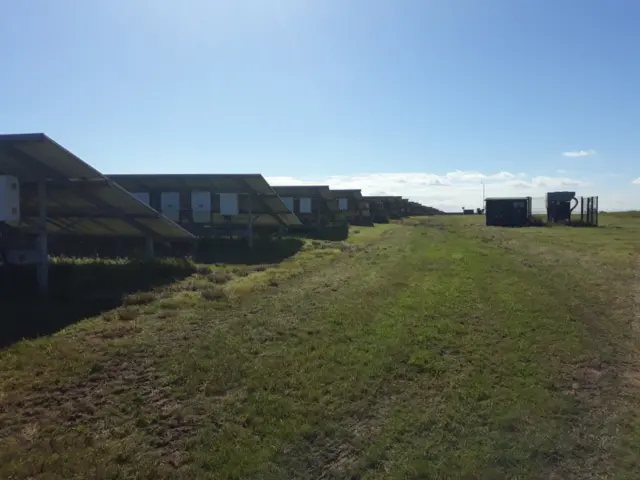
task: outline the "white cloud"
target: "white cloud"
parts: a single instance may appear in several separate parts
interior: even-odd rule
[[[633,184],[640,185],[640,177],[636,178],[636,179],[632,181]]]
[[[583,157],[596,155],[596,151],[592,149],[588,150],[584,150],[574,151],[563,152],[563,156],[570,157]]]
[[[577,191],[581,196],[602,193],[588,191],[590,183],[582,179],[572,178],[563,175],[557,176],[532,176],[521,173],[499,172],[490,174],[473,171],[461,171],[457,170],[442,175],[421,172],[411,173],[377,173],[309,178],[281,177],[267,177],[267,181],[273,185],[328,185],[333,188],[350,188],[361,189],[365,195],[401,195],[412,200],[447,211],[459,211],[461,207],[476,208],[482,206],[482,183],[485,184],[486,197],[503,196],[530,196],[535,198],[534,208],[544,209],[544,196],[547,191],[562,190]]]
[[[273,176],[267,177],[267,181],[268,181],[270,185],[275,186],[312,185],[319,184],[312,181],[307,181],[299,179],[293,177],[283,176]]]

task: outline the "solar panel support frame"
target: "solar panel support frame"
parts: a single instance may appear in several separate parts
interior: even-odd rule
[[[278,185],[271,187],[281,199],[287,198],[291,198],[291,211],[301,219],[304,229],[313,229],[319,231],[326,227],[329,224],[340,222],[341,213],[338,207],[338,202],[329,186],[321,185]],[[311,212],[306,212],[301,209],[303,199],[311,199]]]
[[[259,219],[266,218],[272,218],[278,231],[289,228],[291,222],[295,225],[299,224],[299,219],[287,209],[280,211],[272,205],[272,200],[281,200],[267,183],[261,175],[251,175],[239,174],[235,175],[179,174],[150,174],[146,179],[144,174],[116,174],[107,176],[116,184],[120,185],[129,192],[152,191],[156,192],[168,187],[166,182],[173,184],[178,181],[175,177],[185,177],[179,178],[186,190],[203,189],[216,193],[234,193],[246,199],[245,208],[252,203],[250,216],[246,210],[242,215],[248,217],[248,221],[242,220],[243,226],[231,234],[234,236],[239,236],[248,240],[250,222],[254,238]],[[229,234],[229,229],[227,225],[232,219],[223,216],[223,221],[214,220],[207,222],[206,236],[225,236]],[[250,183],[258,178],[262,180],[269,191],[256,190],[256,188]],[[213,184],[220,182],[220,178],[212,178],[207,180],[207,177],[226,177],[227,186],[221,187]],[[196,177],[192,180],[199,184],[195,188],[186,177]],[[202,182],[213,182],[210,186],[203,186]],[[283,216],[293,217],[296,221],[292,222],[291,218],[284,219]],[[257,207],[265,211],[256,212]],[[160,181],[164,177],[164,182]]]
[[[148,260],[152,260],[155,256],[155,243],[153,238],[148,236],[146,237],[145,252],[145,258]]]
[[[37,162],[29,155],[18,150],[18,149],[6,145],[2,147],[14,157],[32,166],[34,171],[38,170]],[[93,203],[103,209],[109,210],[110,206],[100,198],[94,195],[89,191],[84,191],[79,189],[73,193],[88,201]],[[43,165],[39,167],[44,170],[51,179],[58,181],[62,183],[68,182],[68,179],[50,167]],[[129,222],[133,225],[147,236],[154,237],[158,235],[152,230],[142,223],[132,218]],[[108,184],[113,184],[114,182],[107,180]],[[42,180],[43,179],[38,179],[38,185]]]
[[[116,183],[106,178],[96,178],[88,177],[68,178],[50,166],[40,162],[29,153],[24,152],[12,145],[8,145],[3,142],[0,146],[0,152],[4,153],[9,157],[24,164],[28,173],[19,177],[22,185],[29,184],[35,189],[33,200],[34,206],[31,211],[35,220],[31,234],[31,251],[34,252],[38,292],[43,296],[48,295],[49,285],[49,258],[50,234],[48,230],[49,222],[57,223],[55,215],[51,218],[48,204],[49,198],[56,188],[68,189],[78,197],[96,206],[104,212],[105,218],[113,218],[126,219],[130,225],[134,226],[146,239],[146,246],[145,253],[147,258],[153,258],[155,239],[163,239],[163,237],[145,224],[140,219],[156,218],[161,215],[129,215],[118,212],[106,201],[101,198],[92,191],[93,187],[102,185],[122,189]],[[94,217],[86,214],[84,218]],[[73,222],[65,227],[70,228]],[[0,254],[4,253],[4,246]],[[48,141],[54,142],[43,136]]]
[[[249,248],[253,248],[253,220],[252,205],[252,201],[253,195],[250,193],[248,196],[248,233],[247,231],[248,237],[248,244]]]
[[[36,241],[38,254],[37,273],[36,271],[38,287],[41,295],[45,295],[48,290],[48,264],[49,260],[48,247],[47,220],[47,196],[46,179],[40,178],[38,181],[38,202],[39,218],[38,225],[39,229],[38,236]]]
[[[268,212],[271,213],[278,223],[286,228],[286,226],[283,221],[275,211],[266,203],[265,202],[265,206]],[[249,183],[246,179],[238,179],[240,180],[236,182],[239,185],[243,185],[247,187],[248,189],[252,189]],[[253,194],[249,192],[249,204],[251,204],[251,198]],[[248,223],[252,224],[251,215]]]

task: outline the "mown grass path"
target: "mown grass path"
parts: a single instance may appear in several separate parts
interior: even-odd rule
[[[265,271],[228,284],[225,297],[198,296],[193,282],[173,289],[168,296],[138,307],[138,315],[92,319],[51,338],[22,343],[0,354],[5,369],[0,377],[0,476],[61,478],[84,477],[201,478],[635,478],[638,439],[635,337],[638,245],[631,239],[639,230],[631,221],[619,229],[487,229],[463,217],[434,218],[365,231],[346,249],[319,248],[278,268],[277,282]]]

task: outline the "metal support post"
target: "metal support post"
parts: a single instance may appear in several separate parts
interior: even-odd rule
[[[153,238],[149,237],[146,237],[145,252],[145,258],[146,260],[150,260],[154,259],[155,255],[154,246],[154,242]]]
[[[37,249],[38,253],[37,276],[38,287],[41,294],[46,295],[48,291],[48,250],[47,225],[47,203],[46,180],[41,178],[38,182],[38,228]]]
[[[253,248],[253,224],[252,201],[252,195],[250,192],[248,195],[248,233],[247,231],[248,237],[248,242],[249,248]]]

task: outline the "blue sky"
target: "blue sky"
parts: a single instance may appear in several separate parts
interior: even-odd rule
[[[546,1],[472,0],[124,0],[4,1],[0,18],[0,55],[2,59],[0,125],[1,132],[43,131],[105,173],[152,172],[260,172],[276,183],[324,182],[365,188],[365,192],[401,194],[449,210],[481,202],[480,180],[487,182],[487,194],[538,195],[549,189],[574,189],[584,194],[599,194],[604,208],[640,208],[640,185],[631,183],[640,176],[640,56],[639,2],[632,0],[550,0]]]

